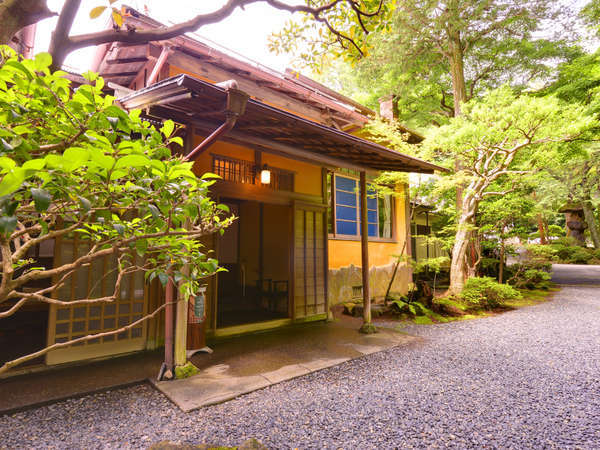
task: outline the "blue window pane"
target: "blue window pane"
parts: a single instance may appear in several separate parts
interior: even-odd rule
[[[336,204],[340,205],[355,206],[357,202],[357,198],[356,194],[348,193],[340,191],[336,191]]]
[[[377,211],[373,211],[369,210],[367,212],[367,222],[370,223],[377,223]]]
[[[344,206],[336,206],[336,218],[340,219],[351,220],[356,221],[357,217],[356,208]]]
[[[357,185],[357,181],[353,179],[337,176],[335,177],[336,183],[336,189],[342,189],[346,191],[355,192],[356,190]]]
[[[372,210],[376,210],[377,208],[377,198],[369,198],[368,196],[367,201],[367,208]]]
[[[336,224],[336,233],[341,234],[352,235],[356,235],[357,233],[357,229],[356,222],[351,222],[337,221]]]
[[[375,237],[379,236],[378,235],[378,225],[376,224],[368,224],[368,236]]]

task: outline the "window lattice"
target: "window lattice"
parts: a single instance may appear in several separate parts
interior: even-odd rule
[[[260,172],[256,167],[254,162],[236,159],[219,155],[213,155],[213,165],[212,170],[215,174],[220,176],[223,180],[228,181],[245,184],[261,185],[260,180]],[[271,173],[271,183],[267,186],[274,190],[289,191],[294,191],[294,173],[289,171],[269,166],[268,168]]]

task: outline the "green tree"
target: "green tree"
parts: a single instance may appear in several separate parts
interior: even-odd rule
[[[405,110],[415,111],[417,104],[448,118],[460,113],[461,105],[482,90],[509,82],[523,86],[535,78],[547,76],[558,61],[577,53],[566,41],[555,36],[544,38],[539,36],[545,21],[552,20],[556,32],[560,27],[557,21],[572,17],[565,5],[543,0],[397,0],[385,2],[378,24],[372,33],[359,33],[360,29],[343,17],[337,17],[333,27],[350,30],[352,36],[360,38],[358,46],[336,46],[337,41],[327,27],[316,28],[308,16],[301,22],[291,20],[285,29],[272,38],[272,49],[279,51],[300,51],[305,62],[316,68],[339,54],[351,61],[362,60],[358,72],[367,90],[379,95],[397,93]]]
[[[580,152],[572,157],[564,159],[557,165],[549,165],[545,172],[548,177],[540,180],[540,185],[559,183],[555,188],[545,190],[554,198],[560,198],[562,205],[566,202],[572,202],[581,204],[594,246],[600,249],[600,233],[596,216],[596,206],[599,200],[597,193],[600,186],[600,176],[598,172],[600,157],[598,146],[595,138],[580,146]],[[594,130],[596,136],[600,130],[600,51],[596,51],[560,65],[556,79],[553,83],[539,93],[539,95],[554,95],[565,101],[584,105],[587,109],[587,113],[596,118]]]
[[[451,119],[448,125],[432,130],[425,142],[426,153],[429,157],[447,165],[459,160],[461,170],[440,180],[441,188],[454,189],[458,186],[464,186],[463,208],[457,212],[457,228],[452,252],[450,292],[456,294],[461,292],[468,274],[467,253],[470,233],[477,227],[476,218],[481,202],[492,197],[504,195],[513,188],[505,189],[518,177],[530,173],[556,159],[558,155],[565,152],[565,143],[581,136],[592,127],[594,120],[585,114],[585,109],[581,106],[565,104],[554,97],[539,98],[523,95],[517,96],[506,86],[489,92],[482,100],[467,103],[462,114]],[[497,186],[503,190],[494,190]]]
[[[185,298],[196,292],[202,279],[218,271],[217,262],[199,242],[198,237],[224,229],[234,219],[222,217],[224,207],[210,200],[208,189],[213,181],[206,177],[199,180],[191,170],[192,164],[172,155],[169,147],[181,145],[181,137],[174,137],[174,123],[166,120],[159,132],[140,118],[140,111],[125,112],[113,104],[114,98],[102,94],[103,80],[92,73],[86,74],[88,82],[74,90],[62,72],[50,73],[51,56],[39,53],[34,60],[19,60],[9,48],[3,46],[0,68],[0,246],[2,271],[0,285],[0,319],[13,315],[32,300],[62,306],[112,303],[118,298],[122,279],[136,273],[144,272],[147,282],[157,277],[164,286],[171,279]],[[92,286],[84,298],[71,299],[57,298],[63,284],[70,282],[78,270],[106,257],[118,260],[114,291],[102,295]],[[84,251],[63,264],[53,267],[40,267],[33,256],[35,247],[62,239],[77,239]],[[0,372],[55,349],[99,337],[91,334],[69,341],[56,343],[35,353],[4,363]],[[137,324],[154,316],[167,305],[163,305],[140,319]],[[129,324],[106,334],[115,334],[136,325]]]

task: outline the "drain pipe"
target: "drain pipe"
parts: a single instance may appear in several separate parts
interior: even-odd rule
[[[175,289],[170,272],[167,284],[165,288],[165,324],[164,361],[161,366],[157,377],[157,381],[170,380],[174,378],[174,316],[173,309]]]
[[[222,136],[233,128],[237,121],[238,117],[244,114],[249,95],[240,90],[238,84],[235,80],[229,80],[215,85],[224,88],[227,94],[227,103],[224,112],[226,118],[225,122],[216,129],[186,156],[186,161],[195,161],[202,153]]]
[[[226,118],[225,122],[214,131],[186,156],[186,161],[193,161],[220,137],[233,128],[236,122],[238,117],[244,114],[248,96],[245,92],[239,90],[236,80],[229,80],[222,83],[218,83],[217,86],[224,88],[227,94],[227,100],[226,107],[224,111]],[[174,310],[173,305],[176,294],[175,287],[170,273],[166,287],[165,298],[166,307],[165,310],[165,360],[161,367],[158,377],[159,381],[165,379],[173,379],[174,375]],[[149,85],[153,80],[153,76],[160,71],[160,66],[165,62],[160,60],[165,52],[164,61],[169,54],[163,48],[163,52],[148,81]]]

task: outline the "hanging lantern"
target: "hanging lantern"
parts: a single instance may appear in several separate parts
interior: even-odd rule
[[[260,179],[262,184],[270,184],[271,182],[271,171],[266,167],[268,166],[264,165],[263,168],[260,173]]]

